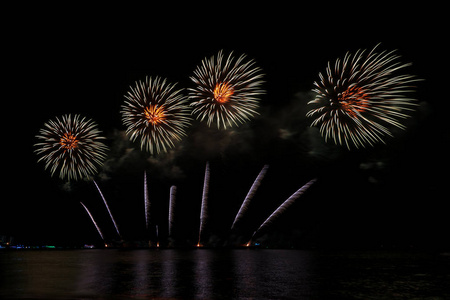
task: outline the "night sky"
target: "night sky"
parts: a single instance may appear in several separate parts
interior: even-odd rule
[[[238,234],[248,237],[275,208],[310,179],[317,177],[317,181],[261,239],[272,246],[289,247],[449,247],[450,222],[446,186],[449,178],[448,87],[443,75],[448,66],[443,21],[423,11],[418,15],[387,12],[358,25],[352,17],[343,22],[339,16],[332,17],[316,15],[314,20],[304,18],[307,12],[274,15],[237,12],[234,21],[220,22],[213,18],[185,13],[181,18],[162,12],[133,16],[140,8],[99,18],[97,14],[20,16],[22,26],[7,34],[3,43],[6,48],[3,87],[3,132],[4,164],[3,194],[0,204],[0,235],[13,235],[17,242],[36,244],[57,244],[98,243],[100,238],[79,201],[83,201],[92,211],[106,236],[115,239],[113,226],[93,182],[79,182],[69,185],[46,171],[33,152],[36,134],[47,120],[67,113],[78,114],[94,119],[106,137],[110,152],[104,167],[96,178],[125,237],[139,240],[145,227],[143,193],[143,172],[148,170],[150,193],[155,205],[154,222],[160,224],[162,234],[167,231],[167,214],[170,185],[178,186],[175,230],[180,240],[197,241],[204,170],[206,161],[211,163],[209,237],[213,240],[226,240],[234,217],[254,179],[265,164],[271,165]],[[148,76],[163,76],[183,89],[191,86],[190,76],[202,59],[215,55],[221,49],[238,55],[245,53],[263,69],[266,93],[262,98],[259,116],[242,126],[225,131],[194,121],[183,141],[165,155],[151,157],[125,138],[120,109],[129,86]],[[417,86],[418,109],[406,122],[407,131],[393,130],[395,138],[386,138],[386,145],[351,151],[324,141],[316,128],[309,128],[310,120],[305,118],[314,82],[329,62],[361,48],[372,48],[381,41],[381,50],[398,49],[402,62],[413,62],[406,72],[423,79]]]

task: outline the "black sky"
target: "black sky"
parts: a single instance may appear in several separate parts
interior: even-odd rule
[[[0,207],[0,235],[14,235],[17,240],[47,243],[96,242],[97,234],[79,203],[81,199],[94,210],[103,229],[113,236],[112,224],[105,213],[99,196],[91,183],[77,183],[68,193],[59,178],[51,178],[33,152],[34,136],[48,119],[68,113],[78,113],[94,119],[108,138],[108,144],[112,149],[105,168],[97,178],[121,228],[131,237],[138,236],[144,225],[143,202],[143,170],[149,170],[150,196],[154,196],[158,211],[154,221],[164,224],[170,184],[179,186],[179,212],[177,224],[180,234],[194,239],[197,229],[205,160],[211,161],[211,235],[224,235],[254,179],[265,163],[271,165],[242,231],[253,231],[277,206],[308,180],[316,176],[320,179],[269,233],[296,245],[310,244],[328,247],[336,245],[412,245],[432,247],[449,246],[450,222],[446,212],[446,188],[449,168],[448,147],[450,140],[447,128],[448,91],[443,76],[448,67],[443,24],[434,11],[420,10],[415,14],[388,11],[361,19],[360,11],[343,21],[341,14],[321,16],[320,11],[294,12],[287,7],[271,14],[235,13],[233,21],[199,14],[176,17],[168,12],[139,13],[139,8],[107,16],[95,13],[67,14],[19,14],[17,22],[25,25],[7,31],[4,43],[7,80],[3,79],[4,101],[3,136],[5,181]],[[125,150],[134,146],[119,137],[123,129],[119,110],[129,86],[146,76],[162,76],[184,88],[190,87],[189,76],[203,58],[217,53],[220,49],[244,53],[255,60],[265,73],[267,95],[263,96],[259,118],[234,130],[225,132],[210,129],[196,121],[183,142],[172,153],[149,161],[137,148],[130,153]],[[408,122],[407,132],[395,131],[396,139],[387,139],[387,144],[357,151],[349,151],[324,142],[304,117],[309,91],[328,61],[361,48],[371,48],[380,42],[383,50],[397,49],[403,61],[414,63],[407,71],[425,80],[418,84],[416,96],[420,104],[419,109]]]

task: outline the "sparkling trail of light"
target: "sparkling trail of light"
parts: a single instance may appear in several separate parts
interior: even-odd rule
[[[173,233],[174,215],[175,203],[177,187],[175,186],[171,186],[170,190],[169,209],[169,221],[168,219],[169,227],[169,237],[171,237]]]
[[[208,213],[208,199],[209,187],[210,173],[209,162],[206,163],[204,182],[203,188],[202,201],[200,217],[200,221],[199,238],[197,246],[200,247],[201,245],[201,241],[202,235],[204,231],[207,219]]]
[[[314,182],[318,179],[312,179],[304,185],[287,199],[269,216],[253,234],[250,240],[251,241],[255,236],[255,235],[263,229],[269,226],[285,212]]]
[[[95,221],[91,213],[87,207],[80,201],[80,203],[84,208],[90,217],[99,234],[103,241],[105,241],[104,237],[99,227]]]
[[[265,165],[260,172],[254,182],[244,200],[237,214],[231,227],[231,230],[233,230],[237,222],[241,220],[245,213],[248,209],[249,205],[262,181],[266,173],[269,166]]]
[[[149,199],[148,188],[147,176],[145,170],[144,172],[144,204],[145,214],[146,228],[148,231],[150,220],[150,210],[151,204]]]
[[[106,207],[112,221],[116,230],[116,231],[120,238],[121,236],[121,235],[118,228],[117,224],[112,214],[105,198],[98,185],[94,179],[93,182],[95,185]]]
[[[156,237],[157,243],[156,245],[159,249],[160,244],[159,243],[159,225],[157,225],[155,226],[156,232]]]

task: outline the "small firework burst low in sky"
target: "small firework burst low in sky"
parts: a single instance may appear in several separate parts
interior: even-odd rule
[[[186,98],[181,92],[181,90],[175,90],[175,84],[167,83],[166,79],[147,77],[145,81],[137,81],[135,87],[130,87],[131,91],[125,96],[126,100],[121,110],[123,122],[127,128],[127,134],[132,142],[139,138],[141,142],[141,149],[145,149],[152,154],[157,153],[164,152],[175,146],[174,142],[179,140],[187,134],[185,132],[191,121],[190,114],[190,109]]]
[[[231,52],[225,60],[221,50],[216,57],[213,56],[209,59],[204,59],[194,72],[194,76],[190,77],[196,87],[189,89],[189,96],[193,110],[193,114],[202,121],[206,119],[208,126],[215,123],[219,129],[228,127],[237,126],[249,120],[253,116],[258,114],[257,110],[259,106],[259,96],[265,93],[261,86],[263,82],[260,68],[255,66],[255,62],[252,60],[245,61],[246,55],[241,55],[236,61]]]
[[[411,75],[401,74],[402,69],[411,65],[410,63],[403,64],[397,60],[401,57],[395,54],[395,50],[390,52],[384,51],[377,53],[377,46],[366,55],[366,50],[358,50],[354,55],[347,53],[342,60],[337,59],[333,67],[329,62],[325,75],[319,72],[320,82],[314,82],[316,98],[308,103],[315,106],[306,116],[315,118],[310,126],[320,126],[321,133],[327,140],[331,138],[336,144],[345,145],[349,149],[353,146],[358,148],[384,141],[385,136],[392,136],[388,126],[394,126],[402,129],[406,128],[400,121],[408,117],[408,112],[413,111],[416,104],[414,99],[408,97],[409,93],[414,92],[413,82],[420,80]]]
[[[45,169],[50,168],[52,175],[59,170],[59,176],[61,179],[76,180],[93,175],[97,172],[97,168],[101,166],[106,156],[107,146],[100,141],[106,139],[101,136],[101,132],[94,121],[83,118],[78,115],[72,116],[69,114],[47,122],[36,137],[40,141],[33,146],[38,147],[35,151],[40,157],[38,162],[45,161]]]

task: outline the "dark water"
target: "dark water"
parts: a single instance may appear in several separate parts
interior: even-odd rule
[[[0,251],[0,298],[79,299],[146,299],[150,298],[165,299],[367,299],[450,299],[450,256],[441,254],[394,252],[345,252],[329,253],[293,250],[254,250],[250,249],[232,250],[94,250]]]

